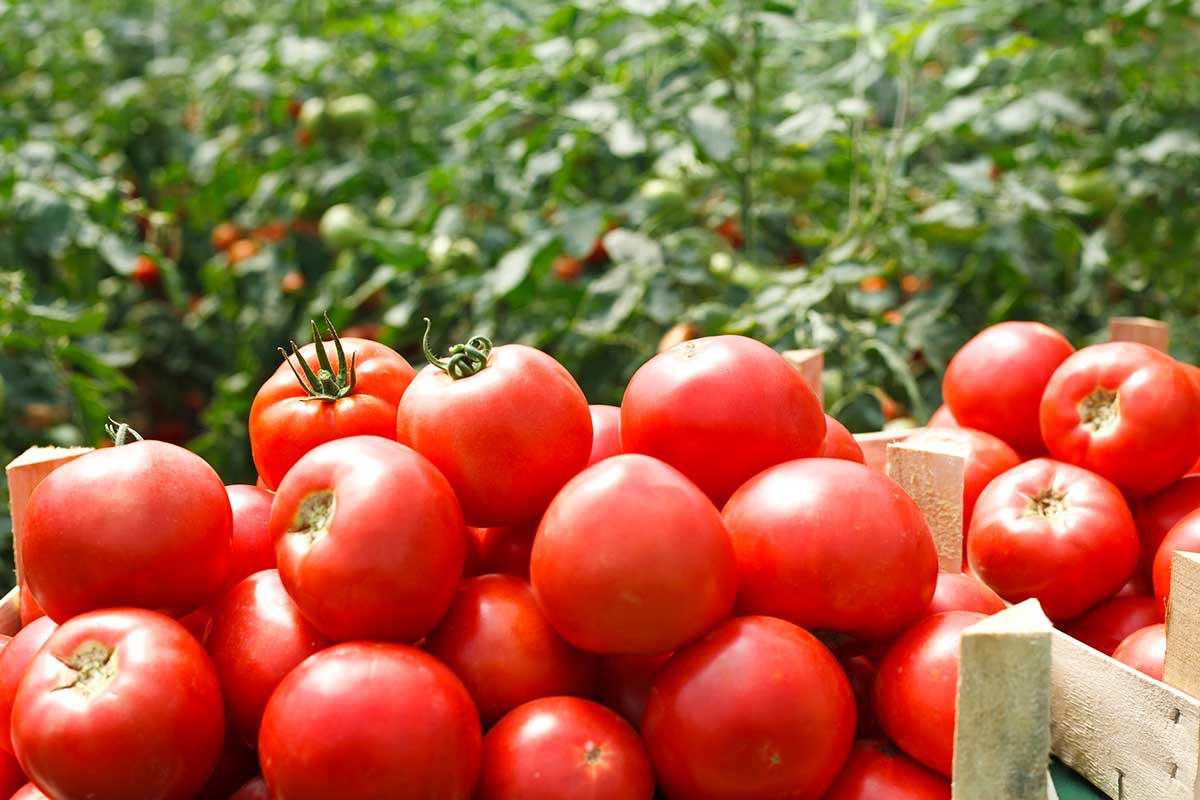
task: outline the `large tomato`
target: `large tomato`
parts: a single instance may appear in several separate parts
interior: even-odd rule
[[[13,705],[19,684],[31,661],[58,626],[48,617],[43,616],[26,625],[14,636],[0,653],[0,746],[6,751],[12,754],[11,722]]]
[[[18,690],[13,709],[12,734],[17,757],[30,778],[58,800],[124,800],[134,796],[148,800],[189,800],[210,775],[221,751],[224,729],[220,689],[215,671],[198,642],[179,623],[153,611],[126,608],[95,611],[68,620],[53,633],[30,664]]]
[[[1038,413],[1045,387],[1055,369],[1073,353],[1074,349],[1067,339],[1047,325],[1034,322],[1004,322],[987,328],[968,341],[951,360],[943,379],[943,393],[947,406],[958,425],[978,429],[999,437],[1023,455],[1036,455],[1044,452]]]
[[[0,797],[10,797],[27,783],[27,778],[17,760],[10,754],[6,752],[0,752]]]
[[[230,800],[230,796],[249,779],[258,773],[258,765],[256,753],[242,742],[226,736],[222,751],[216,766],[208,777],[204,785],[192,800]]]
[[[276,570],[264,570],[248,577],[229,590],[215,605],[205,644],[222,686],[227,722],[231,736],[250,746],[256,744],[263,711],[271,694],[286,675],[307,657],[332,643],[305,619],[286,592]]]
[[[283,584],[305,617],[324,635],[334,640],[377,639],[413,642],[428,633],[448,609],[463,568],[466,546],[465,526],[453,490],[436,468],[426,459],[404,445],[373,436],[354,436],[319,445],[301,458],[280,485],[273,505],[270,525]]]
[[[573,697],[547,697],[524,704],[509,713],[490,730],[484,739],[480,781],[475,800],[562,800],[566,798],[594,798],[608,800],[650,800],[654,793],[654,774],[644,746],[633,728],[614,712],[596,703]]]
[[[1200,509],[1185,516],[1172,528],[1160,545],[1153,561],[1153,579],[1154,593],[1163,612],[1167,610],[1170,593],[1172,561],[1176,551],[1191,552],[1200,552]],[[0,666],[4,662],[0,655]]]
[[[195,610],[219,590],[226,572],[231,542],[231,511],[224,485],[211,467],[198,456],[178,446],[158,441],[138,441],[91,452],[54,470],[37,486],[26,508],[20,545],[24,579],[46,615],[60,622],[92,609],[121,606],[142,607],[178,616]]]
[[[570,481],[558,494],[543,517],[534,542],[531,565],[532,587],[547,620],[566,640],[583,649],[606,654],[650,654],[671,651],[701,636],[728,615],[734,602],[737,581],[733,550],[719,512],[702,492],[675,469],[646,455],[624,454],[600,461]]]
[[[1143,595],[1114,597],[1098,605],[1071,623],[1065,630],[1068,635],[1110,656],[1126,637],[1137,630],[1163,621],[1163,614],[1157,598]]]
[[[293,341],[291,356],[283,352],[284,362],[259,390],[254,399],[249,416],[249,431],[254,464],[266,487],[273,490],[301,456],[322,443],[353,435],[375,435],[394,439],[396,411],[402,397],[416,373],[404,358],[383,344],[367,339],[339,338],[326,317],[327,333],[333,341],[322,340],[314,320],[312,324],[313,342],[299,349]]]
[[[536,518],[562,486],[587,464],[593,441],[591,417],[584,394],[568,371],[548,354],[528,346],[512,344],[493,348],[486,338],[476,337],[451,349],[452,356],[444,362],[429,351],[427,327],[425,347],[430,364],[419,373],[401,401],[395,422],[397,439],[426,456],[444,474],[456,492],[468,524],[479,528],[510,525]]]
[[[230,557],[223,588],[227,589],[253,573],[275,567],[275,552],[269,529],[269,521],[273,498],[271,493],[256,486],[244,485],[231,485],[226,488],[232,512],[232,539]]]
[[[590,466],[598,461],[621,452],[620,441],[620,408],[616,406],[594,404],[589,406],[593,429],[593,439],[591,452],[587,464]]]
[[[333,646],[309,658],[287,676],[267,703],[259,739],[259,754],[265,780],[274,795],[287,800],[409,800],[468,800],[475,787],[480,763],[481,733],[478,715],[467,692],[451,671],[431,656],[407,645],[355,642]]]
[[[984,614],[965,611],[952,611],[926,617],[911,628],[896,641],[879,664],[874,693],[875,712],[884,731],[907,754],[923,764],[947,777],[951,776],[957,685],[961,637],[965,630],[984,618]]]
[[[1113,658],[1159,681],[1163,680],[1163,670],[1166,648],[1166,626],[1162,623],[1157,623],[1135,631],[1125,638],[1112,654]]]
[[[842,771],[822,800],[951,800],[951,785],[946,779],[909,758],[884,739],[870,739],[856,742]]]
[[[865,458],[861,447],[847,428],[830,415],[825,414],[826,428],[826,434],[821,455],[828,458],[834,458],[865,463]]]
[[[1004,600],[976,577],[968,573],[939,573],[933,597],[925,612],[926,616],[953,610],[972,611],[989,615],[1003,611],[1006,607]]]
[[[1025,462],[991,481],[977,502],[968,539],[968,558],[973,571],[1004,599],[1015,603],[1035,596],[1053,621],[1073,618],[1117,592],[1135,571],[1138,555],[1138,539],[1132,516],[1120,491],[1110,481],[1079,467],[1044,458]]]
[[[647,454],[669,463],[698,485],[719,507],[744,482],[767,467],[789,460],[819,455],[826,434],[824,416],[817,398],[798,371],[770,347],[747,337],[727,335],[689,340],[660,353],[640,367],[629,382],[621,406],[621,442],[623,451]]]
[[[878,734],[878,723],[874,713],[872,695],[877,670],[874,663],[866,655],[859,655],[839,660],[848,678],[854,695],[856,710],[856,739]]]
[[[460,584],[449,611],[427,638],[424,648],[452,670],[464,684],[478,709],[485,728],[514,708],[537,698],[559,695],[589,696],[595,687],[597,674],[596,657],[569,645],[546,623],[527,581],[510,575],[492,574],[466,580]]]
[[[938,407],[931,416],[926,426],[929,428],[948,428],[959,427],[957,421],[948,407],[944,404]]]
[[[463,577],[496,573],[514,575],[528,580],[532,548],[540,518],[532,521],[504,527],[486,528],[468,528],[468,551]]]
[[[642,732],[662,788],[668,796],[700,800],[761,800],[765,798],[817,798],[828,788],[847,757],[856,726],[855,706],[850,684],[834,656],[808,632],[785,621],[768,617],[743,617],[727,621],[702,640],[672,657],[656,679],[643,717]]]
[[[599,702],[618,713],[634,726],[639,726],[651,688],[656,677],[670,657],[670,653],[647,655],[613,655],[600,657],[599,666],[599,680],[595,698]]]
[[[893,480],[863,465],[839,459],[813,458],[788,462],[768,469],[745,484],[727,503],[723,515],[736,552],[739,582],[737,605],[739,613],[778,616],[804,628],[836,631],[866,637],[882,638],[896,635],[923,615],[933,595],[937,574],[937,557],[934,542],[919,507]]]
[[[1151,576],[1155,557],[1163,540],[1169,532],[1183,517],[1200,508],[1200,475],[1187,475],[1164,490],[1142,499],[1133,510],[1141,545],[1139,564],[1139,573],[1145,576]]]

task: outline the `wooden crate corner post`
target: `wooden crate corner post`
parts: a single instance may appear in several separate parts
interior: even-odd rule
[[[1142,317],[1114,317],[1109,320],[1109,337],[1111,342],[1124,341],[1144,344],[1165,353],[1169,351],[1169,328],[1167,324],[1158,320]]]
[[[824,407],[823,379],[824,363],[824,350],[817,348],[808,348],[782,352],[783,357],[801,374],[805,381],[814,392],[823,409]]]
[[[963,555],[963,496],[965,459],[961,444],[954,442],[929,441],[916,444],[900,441],[889,443],[886,448],[887,474],[901,486],[919,506],[931,530],[938,551],[939,570],[946,572],[961,572]]]

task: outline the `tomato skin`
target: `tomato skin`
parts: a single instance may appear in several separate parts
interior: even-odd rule
[[[821,455],[827,458],[836,458],[865,464],[865,458],[861,447],[848,429],[830,415],[825,414],[826,434]]]
[[[437,797],[447,800],[470,799],[479,771],[481,734],[478,716],[466,690],[449,669],[424,652],[405,645],[355,642],[337,645],[310,657],[285,678],[267,704],[259,739],[259,755],[266,784],[276,796],[290,800],[414,800]]]
[[[952,611],[927,617],[913,626],[894,643],[879,665],[874,692],[875,711],[884,732],[910,757],[947,777],[951,776],[956,694],[962,632],[986,617],[976,612]]]
[[[1114,597],[1100,604],[1070,624],[1065,630],[1068,635],[1107,655],[1111,655],[1128,635],[1140,629],[1163,621],[1163,615],[1159,601],[1155,597],[1134,595]]]
[[[1132,516],[1120,491],[1106,479],[1076,466],[1042,458],[1026,462],[994,479],[980,496],[975,509],[967,545],[970,567],[987,585],[1011,603],[1037,597],[1049,619],[1059,621],[1073,618],[1115,594],[1135,571],[1138,555],[1138,539]]]
[[[222,591],[227,590],[252,573],[275,568],[275,551],[269,528],[269,519],[274,495],[258,487],[247,485],[228,485],[226,489],[232,512],[232,533],[230,558]]]
[[[11,796],[26,784],[28,779],[16,759],[10,754],[6,752],[0,752],[0,797]]]
[[[464,578],[494,573],[513,575],[528,580],[532,548],[540,518],[531,521],[510,526],[491,528],[468,528],[468,548],[467,563],[464,569]]]
[[[230,800],[231,794],[237,791],[244,783],[258,772],[257,756],[254,751],[242,743],[226,737],[218,762],[194,800]]]
[[[743,336],[727,335],[688,340],[656,355],[640,367],[629,382],[621,406],[621,444],[623,452],[648,454],[673,466],[695,483],[720,507],[740,485],[764,469],[789,460],[819,455],[826,434],[824,416],[817,398],[798,371],[769,346]]]
[[[9,800],[50,800],[47,796],[40,791],[33,783],[27,783],[16,792]]]
[[[632,725],[639,727],[651,688],[658,674],[672,655],[668,653],[649,655],[612,655],[599,657],[599,680],[595,698],[599,702],[619,714]]]
[[[587,466],[591,465],[603,459],[620,453],[620,408],[616,406],[594,404],[589,406],[593,429],[593,436],[592,447]]]
[[[969,611],[990,615],[1002,611],[1007,607],[1002,598],[976,577],[967,573],[939,573],[933,598],[926,610],[925,616],[956,610]]]
[[[931,533],[917,505],[893,480],[860,464],[837,459],[811,458],[788,462],[769,469],[747,482],[729,501],[722,513],[737,555],[739,582],[737,613],[773,615],[810,630],[829,630],[870,638],[885,638],[899,633],[923,615],[933,595],[937,576],[937,557]]]
[[[221,683],[229,735],[252,747],[257,741],[263,712],[271,694],[286,675],[310,655],[332,644],[306,620],[287,594],[277,571],[272,569],[250,575],[224,594],[215,606],[205,645]]]
[[[19,686],[13,707],[12,732],[17,757],[29,777],[56,798],[100,800],[137,797],[187,800],[194,797],[213,769],[221,752],[224,724],[217,675],[199,643],[178,623],[158,613],[142,609],[124,608],[89,612],[61,624],[34,658]],[[94,680],[90,702],[82,687],[62,688],[70,671],[66,665],[80,649],[98,644],[110,652],[107,681],[102,672]]]
[[[548,697],[526,703],[504,716],[484,737],[481,773],[476,800],[560,800],[564,798],[592,798],[610,800],[651,800],[654,793],[654,775],[645,748],[634,729],[616,713],[594,702],[573,697]]]
[[[624,454],[596,463],[571,480],[555,498],[542,518],[534,543],[530,573],[534,592],[547,620],[568,642],[588,651],[604,654],[650,654],[671,651],[701,636],[730,614],[737,589],[733,549],[719,513],[705,495],[673,467],[644,455]]]
[[[274,490],[287,472],[304,454],[323,443],[353,435],[375,435],[394,440],[396,409],[416,373],[406,360],[390,348],[372,340],[346,337],[341,339],[348,365],[353,360],[355,365],[356,383],[353,392],[335,401],[310,400],[287,362],[282,363],[256,394],[249,415],[249,430],[253,461],[266,489]],[[320,368],[315,342],[299,349],[300,355],[316,373]],[[326,355],[335,368],[338,362],[333,341],[322,341]],[[295,354],[288,358],[295,365]]]
[[[1134,510],[1134,516],[1141,544],[1139,563],[1139,574],[1152,577],[1155,557],[1162,542],[1170,531],[1183,517],[1200,508],[1200,476],[1188,475],[1156,494],[1143,498]]]
[[[849,682],[833,655],[808,632],[782,620],[768,617],[742,617],[727,621],[702,640],[672,657],[654,683],[642,722],[642,732],[662,788],[667,796],[701,800],[753,800],[819,797],[832,782],[848,754],[856,725],[854,700]]]
[[[1112,654],[1113,658],[1159,681],[1163,680],[1163,670],[1166,648],[1166,626],[1162,623],[1157,623],[1135,631],[1125,638]]]
[[[301,612],[317,630],[334,641],[363,640],[416,641],[429,632],[448,609],[463,568],[467,533],[451,486],[429,461],[404,445],[373,436],[353,436],[320,445],[301,458],[278,487],[270,521],[281,581]],[[333,496],[328,521],[311,536],[301,527],[292,533],[307,497]]]
[[[841,665],[850,683],[854,697],[857,715],[856,720],[855,738],[859,739],[879,733],[878,722],[874,713],[872,695],[877,670],[873,662],[865,654],[839,660]]]
[[[1167,612],[1170,592],[1172,560],[1176,551],[1193,552],[1200,552],[1200,509],[1186,515],[1172,528],[1160,545],[1153,562],[1153,579],[1154,593],[1160,605],[1160,609],[1163,613]]]
[[[257,776],[242,786],[229,800],[273,800],[274,796],[272,795],[265,782],[261,776]]]
[[[1075,351],[1067,339],[1050,327],[1037,322],[1003,322],[985,329],[970,340],[951,359],[943,379],[943,397],[958,425],[977,429],[997,436],[1023,455],[1034,455],[1045,452],[1038,414],[1044,390],[1054,370]]]
[[[527,581],[508,575],[492,574],[466,580],[460,583],[449,611],[427,638],[424,649],[451,669],[467,689],[476,705],[485,729],[516,707],[539,698],[559,695],[590,696],[596,684],[597,666],[596,656],[577,649],[561,638],[544,619]]]
[[[23,580],[20,580],[20,609],[21,623],[23,627],[28,625],[35,620],[45,615],[41,608]]]
[[[487,366],[474,375],[457,380],[431,364],[419,373],[401,401],[395,421],[395,438],[424,455],[445,475],[459,498],[467,524],[478,527],[506,526],[533,519],[547,506],[558,490],[587,464],[593,437],[590,411],[582,391],[566,369],[546,353],[527,346],[509,344],[492,349]]]
[[[951,428],[960,427],[957,421],[947,405],[941,404],[934,412],[931,416],[926,426],[929,428]]]
[[[196,610],[220,588],[228,564],[231,536],[231,512],[224,485],[210,466],[199,457],[176,445],[147,440],[95,450],[56,469],[37,486],[26,509],[21,547],[24,580],[46,614],[60,622],[92,609],[122,606],[144,607],[177,616]]]
[[[909,758],[884,739],[870,739],[856,742],[842,771],[822,800],[951,800],[951,785],[946,779]]]
[[[12,709],[19,684],[29,664],[49,637],[59,626],[49,618],[43,616],[23,627],[8,643],[0,654],[0,748],[9,753],[13,753],[11,730]]]

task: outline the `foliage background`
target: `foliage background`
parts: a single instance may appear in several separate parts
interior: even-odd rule
[[[0,461],[35,443],[96,444],[109,413],[161,438],[184,442],[210,460],[228,482],[253,480],[244,423],[256,385],[278,365],[277,345],[306,336],[306,320],[328,309],[338,327],[375,336],[417,360],[421,315],[433,316],[442,347],[475,332],[543,347],[568,364],[593,402],[619,402],[623,383],[672,325],[688,321],[705,334],[739,331],[776,345],[826,348],[828,408],[856,430],[875,429],[905,409],[920,420],[938,403],[940,373],[952,352],[980,327],[1005,318],[1042,319],[1087,344],[1112,314],[1146,314],[1171,322],[1176,356],[1199,358],[1200,104],[1200,1],[1114,0],[1064,4],[1022,0],[814,0],[807,2],[676,0],[279,0],[160,0],[154,3],[108,0],[0,1],[0,41],[25,43],[0,52]],[[318,235],[317,222],[333,203],[353,204],[369,226],[336,251]],[[373,100],[364,113],[312,119],[313,97],[333,104],[352,94]],[[249,243],[218,251],[213,232],[222,221],[234,221]],[[884,408],[881,391],[905,408]]]

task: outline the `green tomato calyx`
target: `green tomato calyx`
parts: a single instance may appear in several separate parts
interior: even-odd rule
[[[327,334],[333,340],[337,358],[336,370],[331,363],[316,321],[310,321],[319,369],[314,371],[300,352],[300,348],[295,341],[291,342],[292,354],[288,354],[282,347],[278,349],[307,395],[303,400],[320,400],[326,402],[334,402],[352,393],[356,385],[356,353],[352,356],[348,364],[340,339],[326,312],[324,318]],[[300,369],[292,361],[293,354]]]
[[[428,363],[442,370],[454,380],[468,377],[476,374],[487,367],[489,356],[493,348],[491,340],[486,337],[478,335],[471,337],[466,343],[456,344],[450,348],[448,358],[443,360],[434,354],[429,345],[429,337],[431,322],[429,318],[424,318],[426,327],[422,342],[424,353]]]

